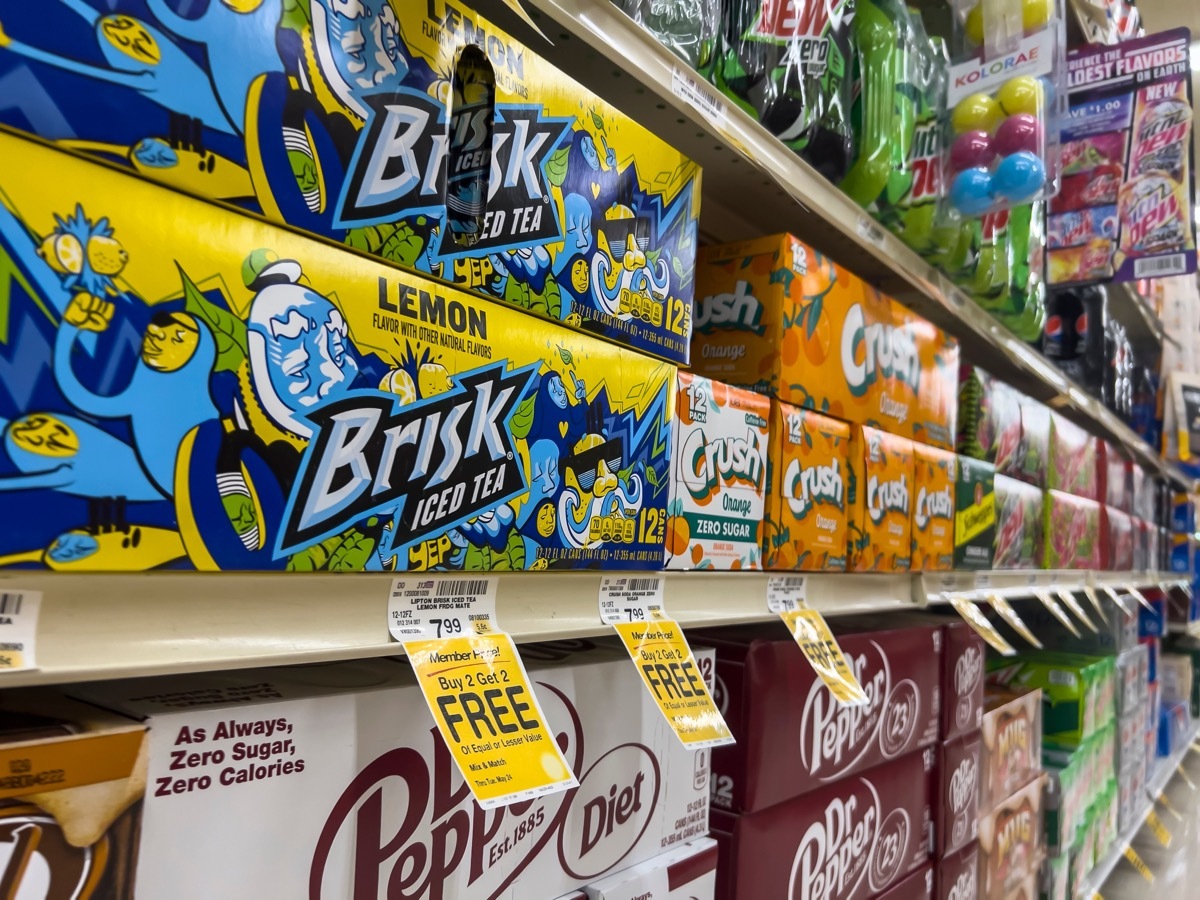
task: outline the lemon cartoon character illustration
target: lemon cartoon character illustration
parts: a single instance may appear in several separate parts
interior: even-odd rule
[[[571,279],[572,287],[580,294],[586,294],[589,282],[589,274],[586,260],[582,259],[577,259],[572,267],[571,274]]]
[[[536,527],[539,535],[543,537],[549,537],[555,532],[556,528],[557,518],[554,504],[550,502],[546,502],[542,504],[537,513],[536,522]]]
[[[428,398],[449,391],[452,386],[451,378],[447,369],[441,363],[428,362],[421,364],[418,373],[418,384],[421,398]]]
[[[407,404],[413,402],[417,399],[417,387],[411,374],[400,367],[391,370],[384,376],[379,385],[379,389],[397,396],[401,404]]]
[[[200,327],[194,317],[186,313],[177,312],[173,313],[161,313],[153,317],[144,334],[141,357],[146,365],[158,372],[173,372],[183,367],[192,357],[200,343]]]

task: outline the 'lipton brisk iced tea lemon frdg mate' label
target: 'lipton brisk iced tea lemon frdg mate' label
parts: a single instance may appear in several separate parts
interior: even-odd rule
[[[946,447],[953,433],[954,391],[947,379],[956,377],[948,367],[958,348],[952,340],[827,258],[789,235],[777,235],[746,242],[702,248],[698,260],[691,366],[702,374],[767,393],[784,401],[856,423],[863,423]],[[932,378],[926,403],[919,398]]]
[[[911,571],[943,571],[953,569],[955,495],[957,472],[957,456],[952,452],[914,442],[915,475],[913,485],[915,495],[912,520],[912,537],[913,553]]]
[[[909,570],[912,553],[912,495],[914,479],[914,454],[911,440],[866,425],[852,427],[849,451],[850,477],[847,499],[847,570],[859,572],[897,572]]]
[[[670,496],[667,507],[666,566],[672,569],[761,569],[761,540],[767,472],[769,398],[689,373],[680,372],[677,379],[676,414],[673,435]]]
[[[770,451],[767,469],[767,491],[763,546],[764,568],[780,570],[841,571],[846,564],[847,494],[849,475],[846,459],[850,438],[850,426],[840,421],[778,401],[771,401]]]
[[[85,571],[178,568],[235,570],[346,571],[658,567],[662,563],[675,368],[521,312],[12,135],[0,133],[0,264],[5,270],[7,332],[0,331],[0,358],[21,363],[0,368],[0,466],[17,474],[1,476],[0,563]]]
[[[564,321],[673,362],[687,361],[700,189],[700,167],[457,0],[240,0],[189,6],[138,0],[6,5],[0,35],[0,81],[13,77],[25,85],[21,106],[0,109],[0,122],[129,167],[133,172],[193,195],[220,200],[558,321]]]

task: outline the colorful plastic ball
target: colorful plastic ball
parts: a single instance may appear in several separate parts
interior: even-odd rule
[[[984,40],[983,2],[980,2],[969,11],[965,21],[965,31],[967,36],[971,43],[978,46],[982,44]]]
[[[951,182],[949,198],[953,206],[967,216],[981,215],[989,210],[994,202],[992,195],[993,189],[992,176],[987,169],[980,167],[967,169],[957,174]]]
[[[1053,0],[1022,0],[1022,22],[1024,30],[1028,33],[1040,30],[1046,26],[1050,20],[1053,13]]]
[[[951,123],[956,133],[961,134],[972,131],[983,131],[992,133],[1003,119],[1004,115],[999,103],[986,94],[974,93],[961,100],[955,107],[951,115]]]
[[[992,139],[986,131],[979,130],[967,132],[958,136],[951,147],[950,156],[951,167],[955,172],[976,167],[988,167],[995,158],[997,152],[993,147]]]
[[[1015,202],[1019,202],[1030,199],[1044,186],[1046,179],[1046,172],[1044,164],[1038,156],[1026,151],[1021,151],[1004,158],[991,175],[991,189],[994,196]]]
[[[1031,76],[1018,76],[1005,82],[996,94],[996,98],[1005,113],[1010,116],[1022,113],[1035,115],[1043,108],[1044,102],[1042,85],[1039,79]]]
[[[1009,116],[1000,126],[993,140],[993,145],[997,154],[1007,156],[1023,151],[1037,153],[1040,147],[1042,136],[1040,122],[1036,116],[1028,113],[1019,113]]]

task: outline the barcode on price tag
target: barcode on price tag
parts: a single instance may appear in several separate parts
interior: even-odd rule
[[[25,590],[0,590],[0,672],[26,670],[36,668],[35,647],[42,592]]]
[[[693,107],[708,121],[718,129],[724,129],[726,122],[723,98],[701,78],[698,74],[679,65],[675,65],[672,74],[672,92]]]
[[[777,614],[793,611],[803,608],[806,600],[806,578],[802,576],[769,576],[767,587],[767,605],[770,612]]]
[[[390,634],[396,641],[443,638],[484,633],[498,629],[495,610],[496,578],[450,579],[425,576],[394,579],[389,599],[388,621]]]
[[[624,622],[645,621],[665,615],[664,602],[664,580],[660,575],[639,577],[615,576],[602,577],[599,594],[600,617],[603,622],[610,625]]]

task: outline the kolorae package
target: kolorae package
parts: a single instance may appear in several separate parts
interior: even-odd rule
[[[587,566],[656,567],[661,565],[675,368],[520,312],[12,136],[0,134],[0,261],[12,272],[2,353],[21,362],[0,371],[0,394],[6,515],[0,526],[0,564],[39,564],[62,570],[142,570],[160,567],[256,570],[518,569]]]
[[[573,642],[524,647],[529,674],[549,724],[580,782],[577,789],[486,812],[471,799],[405,662],[390,660],[176,678],[148,687],[137,680],[90,688],[88,698],[150,717],[150,765],[137,879],[139,896],[153,899],[307,897],[313,900],[340,900],[352,896],[404,896],[461,900],[555,897],[660,854],[663,848],[704,836],[708,829],[708,751],[686,751],[647,696],[623,649]]]
[[[11,79],[23,101],[0,112],[0,121],[127,166],[170,187],[230,202],[385,259],[677,361],[687,360],[699,195],[699,168],[465,6],[443,0],[244,0],[186,5],[159,0],[74,0],[4,8],[0,79]]]

